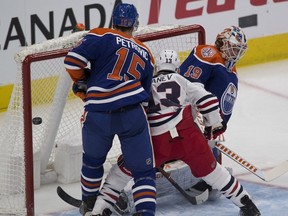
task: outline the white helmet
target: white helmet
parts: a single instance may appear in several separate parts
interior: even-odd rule
[[[226,28],[219,34],[218,34],[216,38],[215,45],[220,51],[222,56],[225,60],[226,64],[226,69],[231,70],[234,65],[238,62],[240,58],[244,55],[247,48],[247,44],[246,37],[242,29],[238,27],[234,26],[230,26],[232,27]]]
[[[178,55],[178,54],[175,50],[171,50],[165,49],[160,52],[156,60],[156,72],[165,71],[177,72],[178,69],[180,65],[180,61]]]

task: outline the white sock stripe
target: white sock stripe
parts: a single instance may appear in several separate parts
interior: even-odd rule
[[[141,185],[143,186],[139,186],[135,188],[132,190],[133,194],[138,191],[141,190],[145,189],[146,190],[151,190],[155,192],[156,192],[156,188],[152,186],[146,185]]]
[[[88,192],[95,192],[99,191],[100,188],[99,187],[90,189],[90,188],[85,187],[82,183],[81,185],[82,189]]]
[[[81,177],[85,180],[91,182],[98,182],[102,181],[102,178],[89,178],[83,175],[82,171],[81,173]]]
[[[144,199],[140,199],[135,202],[135,206],[142,203],[147,202],[151,202],[156,203],[156,199],[150,198],[142,198]]]

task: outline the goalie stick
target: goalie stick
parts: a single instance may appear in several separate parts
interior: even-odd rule
[[[168,181],[184,196],[191,204],[196,205],[200,204],[208,200],[209,195],[209,191],[207,188],[203,193],[193,196],[189,195],[189,192],[187,192],[181,188],[175,180],[171,177],[169,173],[168,173],[161,167],[157,167],[157,168]]]
[[[270,169],[266,170],[262,170],[257,168],[252,164],[243,158],[239,155],[220,143],[216,143],[215,146],[218,149],[224,154],[233,160],[240,165],[245,168],[253,174],[257,176],[264,181],[269,182],[279,177],[287,172],[288,172],[288,160],[287,160],[276,166]]]

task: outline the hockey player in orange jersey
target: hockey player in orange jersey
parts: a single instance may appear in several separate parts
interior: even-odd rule
[[[104,172],[103,166],[107,155],[112,146],[114,138],[117,134],[121,144],[121,148],[126,164],[135,180],[133,187],[137,213],[146,216],[155,216],[156,198],[154,158],[149,127],[144,107],[148,105],[149,96],[154,67],[154,59],[149,49],[140,41],[133,37],[133,32],[138,26],[138,12],[133,4],[122,3],[117,5],[112,14],[113,29],[107,28],[96,28],[89,31],[78,46],[69,51],[64,60],[66,69],[73,81],[73,92],[85,102],[85,112],[83,116],[82,138],[83,150],[83,158],[81,174],[82,204],[79,211],[83,215],[91,215],[91,211],[98,196]],[[85,72],[88,64],[91,68],[87,76]],[[101,215],[106,212],[102,212],[92,215]]]
[[[219,107],[225,123],[228,124],[229,121],[232,114],[234,105],[237,98],[238,86],[238,79],[237,75],[236,64],[244,55],[247,49],[247,39],[242,29],[236,26],[231,26],[226,28],[216,36],[215,45],[207,45],[207,44],[195,46],[189,55],[180,66],[180,74],[191,82],[202,83],[207,91],[209,91],[217,97],[219,101]],[[203,191],[208,187],[211,191],[211,187],[204,182],[200,180],[197,184],[192,187],[191,190]],[[221,154],[218,149],[214,147],[213,150],[214,155],[218,162],[221,163]],[[209,134],[211,131],[211,127],[205,127],[205,133],[209,139]],[[216,141],[211,141],[208,142],[212,148],[215,145]],[[217,140],[223,141],[225,136],[217,137]],[[217,192],[213,190],[214,198],[217,197]]]

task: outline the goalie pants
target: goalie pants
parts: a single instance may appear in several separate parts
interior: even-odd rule
[[[215,169],[216,165],[216,161],[211,150],[208,145],[207,141],[202,134],[194,122],[190,109],[185,109],[183,112],[183,119],[177,124],[176,128],[178,133],[178,137],[172,138],[169,131],[163,134],[156,136],[152,136],[152,140],[154,148],[156,166],[159,166],[165,163],[165,162],[178,159],[186,163],[191,169],[192,174],[196,177],[202,177],[207,175]]]
[[[135,182],[133,189],[136,195],[135,202],[137,211],[151,212],[146,215],[154,215],[156,204],[156,199],[155,176],[153,148],[151,141],[150,131],[145,111],[140,104],[137,106],[129,107],[129,109],[119,109],[119,111],[103,112],[88,112],[84,113],[83,118],[82,138],[83,144],[83,163],[81,173],[82,198],[83,200],[88,196],[94,196],[98,194],[104,172],[103,167],[107,155],[112,146],[113,142],[114,136],[118,135],[126,167],[130,170],[134,178]]]

